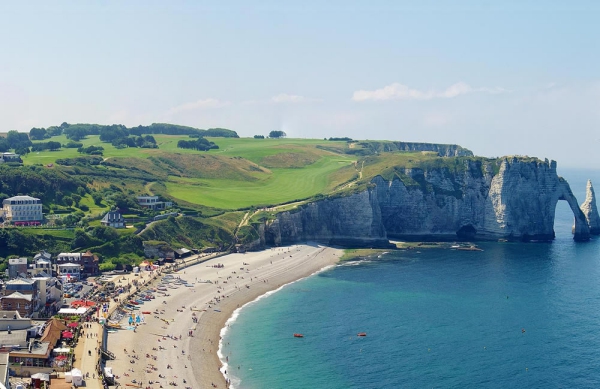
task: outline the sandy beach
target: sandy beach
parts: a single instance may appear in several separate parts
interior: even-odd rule
[[[224,388],[228,386],[221,370],[221,362],[217,355],[220,331],[236,309],[264,294],[281,286],[307,276],[327,266],[335,264],[343,254],[343,250],[312,244],[305,244],[240,254],[231,254],[211,259],[173,273],[171,280],[165,290],[154,292],[156,298],[141,305],[136,313],[151,312],[143,315],[143,321],[134,328],[129,326],[126,317],[121,321],[122,329],[109,333],[108,347],[116,356],[115,360],[107,361],[121,386],[145,388],[165,388],[174,385],[184,388]],[[157,287],[164,275],[153,282],[149,287]]]

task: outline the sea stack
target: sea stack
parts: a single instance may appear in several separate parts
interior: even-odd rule
[[[596,235],[600,235],[600,217],[597,209],[596,202],[595,193],[592,184],[591,180],[588,179],[586,189],[586,198],[584,202],[580,207],[586,218],[589,228],[591,234]]]

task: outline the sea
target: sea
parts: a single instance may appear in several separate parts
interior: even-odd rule
[[[573,242],[571,231],[573,216],[566,202],[560,200],[556,208],[555,241],[548,243],[477,243],[484,251],[459,251],[447,249],[429,249],[391,252],[382,255],[345,262],[283,287],[248,304],[236,314],[223,336],[220,352],[233,388],[240,389],[288,389],[292,388],[335,389],[366,388],[600,388],[600,238],[584,243]],[[559,169],[559,174],[567,179],[579,203],[585,200],[585,186],[588,178],[600,185],[600,170]],[[304,338],[294,338],[293,333],[302,333]]]

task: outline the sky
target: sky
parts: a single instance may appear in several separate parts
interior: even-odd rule
[[[600,22],[600,2],[590,1],[351,1],[119,1],[42,1],[20,2],[0,0],[0,132],[71,123],[123,124],[129,126],[165,122],[202,128],[226,127],[245,137],[281,130],[293,138],[321,138],[338,137],[459,144],[482,156],[525,155],[557,160],[559,166],[600,168]]]

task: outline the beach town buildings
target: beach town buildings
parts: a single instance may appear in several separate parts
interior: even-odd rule
[[[24,319],[19,316],[15,317],[15,311],[0,311],[0,346],[7,348],[10,346],[9,363],[14,366],[18,365],[20,369],[26,369],[30,372],[37,371],[44,371],[49,372],[54,368],[51,356],[61,337],[62,332],[67,330],[67,326],[59,319],[51,319],[41,326],[35,326],[31,319]],[[43,334],[38,338],[40,331]],[[7,330],[6,331],[6,327],[11,327]]]
[[[34,311],[35,302],[37,295],[35,281],[25,278],[19,278],[10,280],[5,283],[0,304],[2,306],[2,310],[16,310],[24,317],[31,317]]]
[[[34,256],[34,264],[32,264],[28,270],[28,274],[31,276],[36,276],[41,274],[46,275],[52,275],[53,273],[52,269],[51,254],[43,251]]]
[[[20,315],[27,317],[31,317],[33,313],[33,296],[28,294],[24,294],[19,292],[14,292],[9,295],[1,298],[0,302],[2,310],[14,310],[18,311]]]
[[[39,225],[43,219],[42,208],[42,202],[40,199],[28,196],[15,196],[2,201],[2,216],[5,221],[9,221],[16,225]]]
[[[59,277],[63,278],[63,280],[72,279],[73,281],[80,280],[82,276],[95,275],[99,273],[99,260],[98,256],[93,254],[89,251],[82,253],[60,253],[56,258],[57,273]]]
[[[150,209],[155,210],[160,210],[172,207],[173,203],[171,202],[161,201],[158,196],[137,196],[138,203],[141,207]]]
[[[43,316],[49,316],[55,313],[61,308],[63,301],[63,291],[62,282],[57,278],[43,272],[39,272],[36,276],[29,278],[21,277],[9,280],[5,283],[0,296],[0,306],[5,310],[17,310],[22,317]]]
[[[110,211],[105,214],[106,215],[102,218],[101,223],[104,227],[105,226],[117,228],[125,228],[125,220],[121,214],[117,211]]]
[[[8,266],[8,275],[10,279],[16,278],[21,276],[25,277],[27,273],[27,257],[21,258],[10,258]]]

